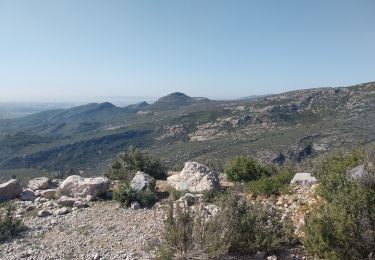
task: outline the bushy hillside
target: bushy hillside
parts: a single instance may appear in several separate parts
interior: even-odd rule
[[[86,171],[93,174],[100,171],[119,151],[127,150],[128,146],[132,145],[147,149],[168,161],[169,165],[176,165],[184,161],[193,160],[208,162],[214,167],[222,168],[224,160],[240,154],[250,154],[266,161],[281,163],[286,160],[302,160],[306,155],[323,153],[337,148],[375,142],[375,83],[367,83],[345,88],[324,88],[295,91],[248,100],[224,101],[214,101],[204,98],[193,98],[178,92],[161,98],[153,104],[142,103],[122,108],[117,107],[110,103],[94,104],[71,108],[48,111],[28,116],[20,119],[0,120],[0,171],[22,168],[43,168],[57,170],[72,168]]]

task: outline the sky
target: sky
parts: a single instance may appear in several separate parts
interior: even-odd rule
[[[0,101],[85,101],[129,98],[133,100],[158,97],[177,91],[193,96],[203,96],[216,99],[235,98],[252,95],[275,93],[296,89],[331,86],[346,86],[375,80],[375,0],[316,0],[312,1],[288,0],[100,0],[0,0]]]

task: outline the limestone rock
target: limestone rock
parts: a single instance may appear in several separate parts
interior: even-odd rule
[[[76,175],[72,175],[65,179],[63,183],[59,186],[58,191],[61,195],[73,197],[79,197],[84,198],[90,195],[95,197],[103,194],[110,188],[110,182],[108,178],[102,177],[84,178],[80,176]]]
[[[73,207],[75,202],[78,201],[74,198],[66,197],[67,196],[62,196],[62,198],[61,196],[57,202],[59,205]]]
[[[58,188],[56,187],[59,187],[64,180],[62,179],[52,179],[54,180],[50,181],[50,186]]]
[[[22,193],[22,188],[18,181],[14,179],[12,179],[6,183],[0,184],[0,201],[15,199],[17,197]]]
[[[41,190],[48,189],[49,185],[49,179],[46,177],[39,177],[41,178],[36,178],[29,181],[28,186],[31,189],[35,191],[36,190]]]
[[[34,201],[36,199],[36,195],[34,191],[30,189],[27,189],[23,191],[21,195],[21,200],[24,201]]]
[[[291,184],[297,183],[296,184],[304,186],[305,185],[311,185],[317,182],[317,179],[310,174],[312,173],[296,173],[292,180],[291,179]]]
[[[209,191],[220,187],[219,181],[217,175],[206,166],[202,164],[195,162],[187,162],[181,173],[168,177],[168,183],[172,186],[178,190],[186,190],[192,192],[198,192]]]
[[[347,178],[353,181],[358,181],[370,186],[375,186],[375,174],[371,173],[366,169],[365,165],[359,165],[359,166],[352,168],[347,171]]]
[[[134,210],[137,210],[141,208],[140,204],[138,203],[140,202],[134,201],[130,203],[132,204],[131,205],[130,208]]]
[[[57,189],[48,189],[40,192],[40,196],[46,199],[52,199],[56,198]]]
[[[79,200],[77,201],[75,201],[73,207],[80,208],[84,208],[88,207],[88,204],[86,202]]]
[[[58,216],[60,215],[64,215],[70,212],[70,211],[67,207],[63,207],[63,208],[58,209],[53,213]]]
[[[131,188],[137,191],[145,190],[154,180],[151,176],[146,173],[139,171],[138,171],[133,178],[131,182]]]
[[[41,210],[38,212],[38,216],[41,217],[46,217],[52,215],[52,212],[48,210]]]

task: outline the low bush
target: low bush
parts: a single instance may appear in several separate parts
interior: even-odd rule
[[[230,227],[222,214],[213,217],[210,221],[206,221],[207,217],[207,213],[200,207],[196,206],[193,212],[190,207],[185,205],[181,207],[178,203],[173,206],[173,200],[170,200],[167,211],[166,218],[164,222],[164,227],[163,240],[157,252],[157,259],[163,260],[176,259],[212,259],[217,258],[226,253],[229,247],[230,235]]]
[[[231,226],[233,227],[231,244],[229,248],[229,252],[238,253],[255,253],[259,251],[263,251],[269,253],[273,253],[286,248],[294,241],[292,223],[288,217],[282,217],[282,212],[274,207],[272,204],[257,202],[253,204],[249,204],[236,198],[229,198],[231,202],[225,204],[228,219],[231,219]]]
[[[292,239],[292,226],[287,218],[282,219],[281,212],[271,205],[258,203],[254,204],[249,204],[235,195],[222,196],[218,204],[219,210],[217,214],[212,215],[208,215],[204,209],[204,204],[196,205],[194,211],[185,206],[182,207],[177,204],[173,205],[172,199],[169,205],[165,222],[163,240],[158,252],[159,259],[173,259],[177,258],[188,259],[214,259],[222,257],[229,252],[236,253],[255,253],[258,251],[274,252],[279,250],[288,246]]]
[[[179,199],[187,192],[185,191],[177,190],[177,189],[171,186],[168,186],[167,189],[167,191],[169,194],[170,199],[174,201]]]
[[[225,196],[228,196],[229,194],[230,193],[226,190],[214,189],[209,191],[203,192],[203,198],[202,198],[205,203],[213,203],[221,199]]]
[[[111,165],[104,174],[107,177],[114,180],[118,180],[130,182],[134,174],[138,171],[144,172],[148,174],[156,179],[164,179],[166,176],[166,168],[161,160],[137,148],[130,147],[127,153],[119,153],[116,158]]]
[[[287,193],[289,190],[289,186],[290,182],[293,177],[293,173],[280,173],[270,176],[265,176],[260,178],[260,179],[250,182],[247,183],[246,188],[247,192],[252,193],[256,195],[268,195],[266,196],[274,195],[278,195]]]
[[[0,210],[0,242],[2,242],[8,239],[15,237],[20,233],[25,230],[26,227],[22,224],[22,221],[13,217],[13,213],[14,209],[12,205],[8,205],[6,208],[6,212],[4,214]]]
[[[275,168],[268,166],[263,165],[252,157],[240,156],[233,158],[225,164],[224,171],[229,181],[251,181],[256,180],[264,176],[270,176],[276,172]]]
[[[142,207],[151,207],[157,200],[158,199],[156,193],[152,190],[148,188],[144,190],[140,191],[136,191],[132,189],[128,183],[124,182],[125,183],[120,184],[118,188],[114,193],[113,195],[113,199],[128,207],[130,206],[132,201],[138,201]]]
[[[326,159],[316,170],[320,183],[318,193],[325,201],[313,211],[307,215],[305,225],[303,229],[305,233],[304,244],[307,250],[312,254],[320,258],[329,259],[371,259],[370,255],[374,255],[375,251],[375,191],[369,186],[348,179],[346,175],[348,169],[361,164],[366,163],[363,151],[354,151],[348,154],[336,154]]]

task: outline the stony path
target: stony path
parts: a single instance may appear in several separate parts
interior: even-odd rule
[[[62,216],[50,216],[42,218],[38,217],[28,217],[24,219],[25,224],[30,228],[23,237],[0,245],[0,259],[5,259],[9,260],[22,258],[35,260],[46,259],[152,259],[153,249],[161,235],[163,211],[160,207],[155,206],[154,209],[148,209],[134,210],[121,208],[118,203],[105,201],[92,203],[91,207],[77,210]]]

